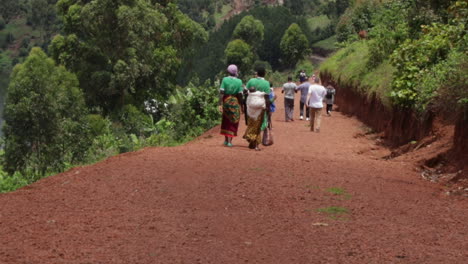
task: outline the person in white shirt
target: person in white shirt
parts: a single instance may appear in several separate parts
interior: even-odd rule
[[[313,80],[313,85],[310,85],[307,97],[306,104],[307,108],[309,108],[310,114],[310,128],[312,132],[320,132],[321,114],[323,106],[323,101],[327,93],[325,87],[322,86],[318,77]]]

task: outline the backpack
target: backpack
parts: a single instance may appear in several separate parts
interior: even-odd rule
[[[327,99],[332,99],[333,97],[333,93],[332,89],[327,89],[326,98]]]

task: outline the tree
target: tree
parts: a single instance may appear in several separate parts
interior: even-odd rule
[[[81,86],[85,93],[88,105],[102,107],[106,113],[121,109],[129,99],[135,105],[143,105],[144,101],[157,96],[167,96],[175,86],[175,77],[179,67],[182,63],[181,58],[183,54],[192,48],[194,43],[206,42],[207,34],[203,28],[178,10],[176,5],[164,0],[158,1],[136,0],[99,0],[91,1],[69,0],[60,0],[57,4],[58,12],[62,19],[66,36],[57,36],[53,41],[50,49],[52,57],[72,71],[77,73]]]
[[[253,63],[255,58],[251,48],[244,40],[237,39],[230,42],[227,46],[225,52],[226,60],[227,64],[233,64],[237,65],[240,71],[240,77],[244,77],[249,74]]]
[[[281,40],[280,47],[282,52],[283,58],[287,66],[294,66],[296,63],[307,55],[310,54],[311,50],[309,47],[309,43],[306,36],[303,33],[300,27],[294,22],[285,32]]]
[[[89,144],[85,120],[86,110],[82,93],[78,86],[78,81],[75,75],[69,72],[63,66],[56,66],[53,60],[49,58],[40,48],[33,48],[24,63],[15,66],[7,92],[7,98],[5,108],[5,124],[3,128],[5,140],[5,170],[11,174],[17,171],[23,172],[27,170],[36,176],[42,176],[49,171],[59,171],[63,169],[66,163],[76,162],[82,158]]]
[[[32,25],[34,27],[38,27],[40,30],[41,36],[43,39],[43,41],[50,39],[50,34],[52,34],[54,24],[56,20],[56,14],[54,6],[56,1],[52,0],[30,0],[30,8],[28,16],[28,20]]]
[[[0,2],[0,16],[2,16],[8,25],[9,21],[21,12],[20,3],[20,1],[16,0],[3,0],[1,1]]]
[[[259,20],[254,19],[253,15],[248,15],[243,18],[236,27],[233,33],[233,39],[241,39],[255,49],[261,46],[262,42],[264,38],[264,27],[263,23]]]

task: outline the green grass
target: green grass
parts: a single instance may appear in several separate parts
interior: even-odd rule
[[[326,215],[337,216],[347,214],[349,214],[349,210],[347,208],[334,206],[330,206],[330,207],[321,208],[317,209],[317,212],[324,213],[328,214]]]
[[[225,17],[232,9],[231,5],[230,4],[226,4],[222,6],[221,12],[216,12],[214,15],[214,17],[216,25],[220,25],[222,22],[222,20],[221,19]]]
[[[341,196],[346,200],[350,199],[352,196],[348,193],[347,193],[345,189],[340,188],[336,187],[332,187],[325,190],[328,192],[339,196]]]
[[[343,195],[347,192],[344,189],[335,187],[332,187],[325,190],[328,192],[329,192],[333,194],[339,195]]]
[[[322,29],[327,27],[331,22],[331,20],[325,15],[319,15],[321,16],[316,16],[307,18],[307,20],[306,20],[310,30],[313,31],[317,29],[318,28]]]
[[[336,35],[335,35],[331,37],[321,41],[317,42],[312,45],[312,47],[320,48],[328,50],[335,50],[339,47],[336,46],[337,40],[337,39]]]
[[[5,29],[1,31],[1,32],[5,34],[9,32],[11,32],[15,38],[15,40],[16,40],[26,35],[37,37],[41,36],[40,35],[39,31],[34,29],[26,24],[26,18],[24,17],[22,18],[15,19],[10,22],[10,23],[6,25]]]
[[[388,96],[390,91],[390,86],[395,68],[387,61],[374,68],[369,68],[367,65],[369,57],[368,47],[366,41],[357,41],[338,51],[321,65],[320,70],[331,73],[336,80],[339,80],[340,83],[350,85],[359,89],[357,91],[371,97],[374,94],[380,99],[385,106],[392,107]]]

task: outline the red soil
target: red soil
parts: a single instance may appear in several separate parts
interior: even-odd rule
[[[278,111],[273,115],[275,144],[256,152],[248,149],[246,142],[239,137],[235,139],[233,148],[224,147],[217,127],[187,145],[171,148],[149,148],[136,152],[117,156],[91,166],[76,168],[64,173],[47,178],[15,192],[0,195],[0,263],[465,263],[468,258],[468,204],[466,199],[446,195],[442,187],[422,179],[413,159],[381,159],[391,152],[364,135],[365,127],[355,119],[334,112],[332,117],[323,117],[321,133],[311,133],[304,120],[285,123],[282,98],[278,98]],[[350,213],[332,217],[316,210],[332,206],[346,208]],[[346,195],[332,194],[329,189],[334,187],[346,190]],[[241,125],[240,134],[246,128]]]

